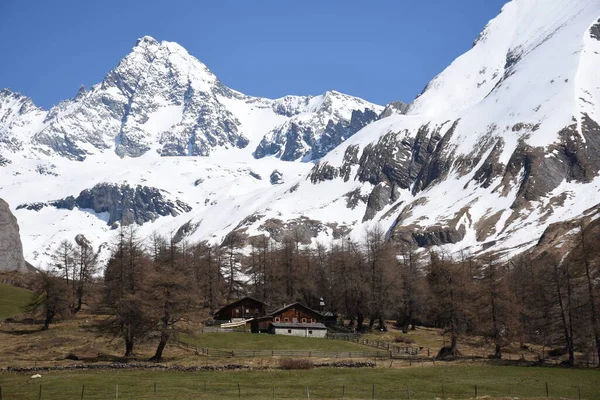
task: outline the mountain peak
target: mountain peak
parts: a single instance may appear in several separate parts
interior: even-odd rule
[[[144,47],[156,45],[159,45],[159,42],[157,40],[150,36],[146,35],[141,38],[137,39],[135,47]]]

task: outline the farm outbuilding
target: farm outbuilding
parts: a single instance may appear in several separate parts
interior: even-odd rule
[[[271,322],[269,329],[269,333],[280,335],[296,336],[301,337],[311,337],[322,338],[326,337],[327,331],[327,327],[320,323],[285,323]]]

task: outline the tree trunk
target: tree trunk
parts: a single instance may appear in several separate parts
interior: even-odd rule
[[[495,352],[494,357],[499,359],[502,358],[501,345],[499,343],[495,343]]]
[[[454,330],[453,329],[451,336],[451,343],[449,351],[452,355],[456,355],[457,349],[457,336]]]
[[[127,339],[125,342],[126,346],[126,350],[124,356],[127,357],[132,356],[133,354],[134,343],[133,340]]]
[[[170,336],[170,332],[166,329],[162,331],[161,338],[154,356],[150,359],[150,361],[159,362],[162,360],[162,355]]]
[[[126,348],[124,356],[128,357],[133,355],[134,341],[133,334],[132,336],[131,326],[127,326],[126,328],[125,337],[125,346]]]
[[[54,316],[55,315],[51,312],[47,312],[46,315],[43,327],[42,326],[41,330],[44,331],[49,329],[49,326]]]
[[[160,362],[162,358],[162,354],[165,347],[168,341],[170,336],[170,332],[168,328],[169,325],[170,315],[168,304],[169,303],[165,303],[164,308],[164,312],[163,316],[161,320],[161,336],[155,355],[149,360],[151,361]],[[169,293],[167,290],[167,297]]]
[[[362,330],[364,321],[364,317],[360,312],[357,317],[356,323],[357,322],[356,330],[359,332]]]
[[[384,331],[382,332],[387,332],[388,330],[387,326],[383,317],[381,315],[379,318],[379,324],[380,330]]]
[[[569,364],[572,365],[574,364],[574,354],[572,338],[569,331],[569,326],[565,312],[560,285],[558,273],[558,265],[555,264],[554,268],[554,272],[555,284],[557,292],[557,297],[559,305],[562,325],[565,337],[566,345],[569,357]]]
[[[369,325],[368,327],[369,331],[372,331],[373,329],[376,318],[373,316],[371,316],[369,321]]]

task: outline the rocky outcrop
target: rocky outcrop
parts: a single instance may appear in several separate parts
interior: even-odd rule
[[[191,211],[191,207],[180,200],[170,200],[165,198],[165,192],[156,188],[138,185],[134,188],[126,184],[121,185],[102,183],[96,185],[91,189],[83,190],[75,200],[75,204],[81,209],[90,209],[97,213],[109,213],[108,224],[111,225],[118,222],[124,225],[136,224],[141,225],[146,222],[153,221],[162,216],[176,216],[181,213]],[[62,206],[56,206],[60,208],[69,208],[70,202]]]
[[[254,152],[255,159],[273,155],[285,161],[293,161],[297,160],[308,161],[317,160],[370,123],[378,119],[377,111],[381,108],[376,108],[366,102],[353,100],[348,96],[335,92],[327,92],[322,98],[318,106],[309,113],[304,113],[293,117],[264,136]],[[337,105],[342,101],[347,103],[349,107],[357,107],[348,112]]]
[[[401,101],[395,101],[388,104],[379,116],[378,119],[382,119],[388,117],[392,115],[405,115],[409,108],[409,104],[407,104]]]
[[[276,170],[274,170],[270,175],[270,183],[273,185],[282,184],[283,182],[283,175],[280,171]]]
[[[592,26],[590,29],[590,35],[592,38],[600,41],[600,20],[599,18],[598,22],[593,25]]]
[[[462,225],[457,228],[445,226],[437,226],[435,225],[424,228],[412,226],[405,226],[394,230],[390,237],[393,241],[406,244],[412,247],[430,247],[457,243],[464,238],[466,231]]]
[[[192,211],[191,207],[178,199],[172,200],[167,198],[168,193],[157,188],[139,185],[132,187],[127,184],[120,184],[101,183],[83,191],[77,197],[71,196],[46,203],[30,203],[18,205],[17,209],[24,209],[38,211],[47,206],[53,206],[59,209],[73,210],[75,208],[94,211],[96,213],[108,213],[107,223],[112,226],[117,223],[124,225],[136,224],[141,225],[146,222],[154,221],[161,216],[176,216],[182,213]]]
[[[16,218],[12,213],[8,205],[4,200],[0,199],[0,271],[10,271],[27,272],[28,270],[23,255],[23,250],[20,236],[18,223]]]
[[[581,216],[568,220],[551,224],[546,229],[534,247],[529,250],[529,256],[535,259],[543,259],[568,263],[575,265],[581,264],[584,256],[594,265],[600,261],[600,250],[597,245],[600,234],[600,203],[585,211]]]

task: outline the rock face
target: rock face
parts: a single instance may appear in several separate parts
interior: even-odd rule
[[[167,193],[156,188],[139,185],[132,187],[127,184],[120,184],[100,183],[89,189],[83,190],[77,197],[69,196],[65,198],[44,203],[27,203],[19,205],[17,209],[24,209],[32,211],[39,211],[45,207],[52,206],[61,209],[72,210],[77,207],[84,210],[91,210],[99,214],[108,213],[107,224],[112,226],[117,223],[124,225],[136,224],[140,225],[155,220],[161,216],[174,216],[191,211],[192,207],[177,199],[172,200],[167,198]]]
[[[587,210],[579,216],[575,218],[551,224],[546,229],[536,244],[530,250],[530,256],[535,259],[545,259],[551,263],[557,260],[574,265],[580,265],[583,261],[584,257],[594,266],[599,262],[600,250],[597,245],[600,234],[600,204],[598,204]]]
[[[139,185],[134,188],[128,185],[119,185],[102,183],[81,192],[77,198],[67,198],[54,205],[58,208],[72,209],[75,205],[81,209],[90,209],[97,213],[108,213],[109,217],[107,222],[110,226],[115,223],[121,223],[125,225],[136,224],[141,225],[146,222],[153,221],[160,216],[176,216],[183,212],[189,212],[192,208],[179,200],[173,201],[166,199],[159,189]]]
[[[337,92],[327,92],[324,96],[310,99],[306,107],[313,112],[298,114],[282,125],[277,127],[263,137],[254,153],[255,158],[261,158],[274,155],[284,161],[293,161],[297,160],[308,161],[317,160],[364,127],[378,118],[377,112],[381,108],[372,106],[368,103]]]
[[[10,210],[9,206],[4,200],[0,199],[0,271],[9,271],[28,272],[23,255],[23,250],[17,220]]]
[[[394,115],[402,115],[406,114],[410,106],[410,105],[405,103],[401,101],[395,101],[388,104],[383,111],[379,116],[379,119],[385,118]]]
[[[284,183],[283,182],[283,175],[280,171],[276,170],[275,170],[271,173],[270,178],[270,182],[272,185],[276,185]]]

